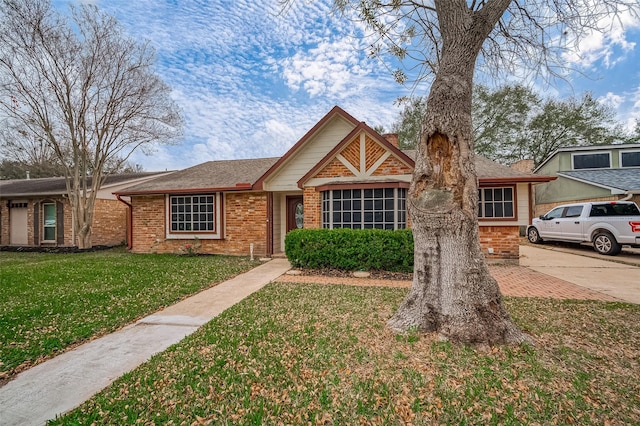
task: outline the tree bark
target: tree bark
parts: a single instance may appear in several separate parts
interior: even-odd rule
[[[466,343],[519,343],[531,340],[515,326],[502,304],[502,298],[496,281],[490,274],[479,244],[477,213],[477,178],[474,162],[471,115],[472,83],[476,57],[488,29],[477,26],[493,25],[485,19],[478,22],[471,12],[464,14],[450,9],[466,5],[454,2],[442,1],[436,3],[440,17],[444,48],[440,65],[429,95],[413,178],[408,198],[415,244],[414,259],[414,278],[410,293],[387,324],[395,331],[404,331],[413,328],[426,332],[436,332],[448,340]]]

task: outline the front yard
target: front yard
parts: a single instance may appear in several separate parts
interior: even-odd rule
[[[75,344],[112,331],[185,297],[254,267],[259,263],[244,258],[217,256],[132,255],[120,248],[107,251],[69,254],[0,252],[0,381],[38,361],[58,353]]]
[[[177,425],[228,424],[375,424],[379,425],[428,424],[640,424],[640,306],[616,303],[519,298],[506,298],[506,305],[517,323],[538,340],[535,347],[503,347],[480,349],[441,342],[433,336],[414,333],[397,337],[384,324],[406,294],[406,289],[279,283],[273,283],[223,313],[189,337],[122,378],[65,417],[51,423],[56,424],[169,424]]]
[[[231,308],[176,345],[121,378],[65,417],[53,420],[51,424],[375,424],[640,424],[640,306],[633,304],[506,297],[505,303],[516,323],[536,338],[537,346],[482,348],[452,345],[433,336],[414,333],[397,336],[384,326],[408,289],[289,283],[273,283]],[[0,359],[5,377],[76,344],[108,332],[255,265],[246,259],[217,256],[131,255],[121,250],[74,254],[0,253]]]

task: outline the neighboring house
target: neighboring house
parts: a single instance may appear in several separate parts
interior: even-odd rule
[[[536,215],[544,214],[556,205],[572,202],[603,201],[626,199],[640,204],[640,144],[622,144],[614,145],[563,148],[556,150],[541,164],[535,169],[534,173],[547,176],[557,176],[556,180],[536,186],[535,193],[535,211]]]
[[[247,255],[253,249],[254,255],[267,256],[283,252],[285,234],[295,228],[365,228],[398,229],[410,226],[407,213],[407,194],[414,166],[414,152],[399,150],[396,137],[389,135],[385,138],[338,107],[334,108],[281,157],[243,160],[211,161],[119,191],[117,195],[131,205],[132,238],[128,244],[134,253],[179,252],[188,244],[195,244],[199,252]],[[478,157],[476,163],[480,185],[480,239],[487,257],[491,259],[518,259],[519,227],[530,224],[532,185],[552,178],[521,172]]]
[[[61,177],[49,178],[10,180],[0,180],[0,246],[47,247],[69,247],[76,246],[74,239],[72,221],[72,211],[66,191],[65,179]],[[116,246],[127,241],[127,221],[128,215],[126,205],[118,201],[113,193],[127,186],[140,183],[160,175],[160,173],[139,173],[109,176],[97,194],[92,229],[92,245]]]

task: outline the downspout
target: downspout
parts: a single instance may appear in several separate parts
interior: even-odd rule
[[[128,206],[128,215],[127,238],[127,249],[131,251],[133,244],[133,209],[132,204],[126,201],[121,198],[120,194],[115,194],[117,199],[121,202]]]
[[[640,190],[632,190],[626,192],[626,196],[619,200],[620,201],[628,201],[635,195],[636,195],[640,194]]]

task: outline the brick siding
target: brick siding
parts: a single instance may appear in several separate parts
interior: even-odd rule
[[[414,172],[411,168],[398,160],[395,157],[391,156],[384,161],[373,173],[374,176],[399,175],[410,175]]]
[[[357,139],[348,145],[341,153],[341,154],[347,161],[357,169],[360,169],[360,142],[358,137]]]
[[[322,228],[321,205],[321,192],[316,191],[315,187],[305,187],[303,196],[304,204],[304,228],[309,229]]]
[[[519,258],[519,226],[479,226],[479,237],[482,251],[488,261],[513,261],[517,262]],[[489,253],[491,248],[494,253]]]
[[[127,233],[128,207],[123,203],[116,200],[111,200],[97,199],[94,209],[94,215],[92,227],[92,245],[99,245],[114,246],[126,243],[127,239]],[[66,239],[66,230],[71,228],[71,222],[68,228],[65,222],[65,241]],[[69,217],[70,221],[71,214],[68,215],[65,208],[65,218]]]
[[[267,197],[265,192],[249,192],[247,193],[225,193],[223,197],[224,213],[223,223],[224,233],[224,239],[198,239],[197,250],[200,253],[217,254],[250,255],[250,244],[254,243],[254,256],[266,256],[267,216]],[[158,196],[132,196],[133,216],[133,240],[132,253],[180,253],[186,244],[194,244],[195,240],[190,238],[180,239],[167,239],[165,221],[165,198],[162,194]]]
[[[334,159],[326,166],[313,177],[318,178],[331,178],[349,176],[355,176],[339,159]]]

